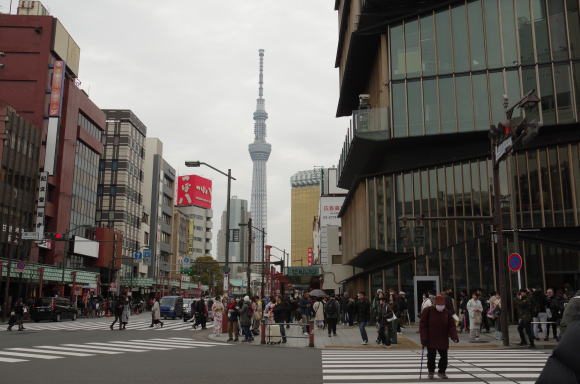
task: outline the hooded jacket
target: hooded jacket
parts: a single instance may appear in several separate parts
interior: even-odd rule
[[[562,338],[560,342],[548,360],[536,384],[575,384],[580,382],[580,348],[577,347],[580,343],[580,321],[575,321],[570,324],[568,332]]]

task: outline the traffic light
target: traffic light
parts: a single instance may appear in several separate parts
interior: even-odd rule
[[[56,241],[67,241],[68,239],[65,234],[57,232],[45,232],[45,239]]]

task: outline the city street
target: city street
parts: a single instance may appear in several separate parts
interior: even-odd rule
[[[149,328],[149,313],[131,317],[126,331],[109,330],[110,318],[58,322],[25,323],[26,330],[7,332],[3,326],[0,336],[0,364],[5,379],[27,383],[45,383],[55,379],[60,383],[76,383],[81,377],[85,383],[107,382],[152,383],[169,380],[175,383],[198,382],[242,383],[254,381],[258,370],[260,377],[275,376],[278,383],[323,383],[327,384],[366,383],[410,383],[418,381],[421,364],[421,351],[416,349],[385,350],[376,346],[345,348],[312,349],[307,347],[291,348],[223,343],[208,338],[211,326],[205,331],[191,329],[191,323],[178,320],[165,320],[164,328]],[[549,354],[550,350],[476,349],[474,347],[449,351],[449,382],[474,383],[533,383],[541,371]],[[425,356],[422,379],[426,380],[426,360]],[[347,333],[348,329],[340,329],[338,333]]]

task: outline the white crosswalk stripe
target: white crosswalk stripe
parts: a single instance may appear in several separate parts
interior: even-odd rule
[[[419,372],[421,368],[421,351],[409,350],[333,350],[322,350],[322,372],[324,384],[401,384],[420,383],[425,381],[419,381]],[[534,383],[539,376],[550,354],[543,351],[521,350],[449,350],[449,366],[446,372],[452,383],[487,383],[491,384],[516,383],[523,384]],[[427,379],[427,360],[426,350],[422,368],[422,380]]]
[[[110,331],[110,325],[114,319],[102,318],[102,319],[71,321],[66,321],[55,323],[51,322],[25,323],[25,327],[27,331],[71,331],[94,330],[99,330]],[[186,330],[191,331],[200,331],[202,328],[193,329],[191,322],[176,321],[164,321],[163,327],[151,327],[151,322],[149,319],[143,320],[134,320],[130,319],[129,323],[126,327],[127,330],[140,330],[144,331],[148,330],[155,331],[182,331]],[[208,330],[214,327],[210,321],[207,325]],[[7,331],[7,327],[2,327],[0,331]],[[118,322],[113,329],[117,330],[119,326]]]
[[[115,355],[136,352],[160,352],[172,350],[195,349],[202,347],[231,346],[226,343],[196,341],[190,338],[177,338],[161,338],[139,339],[124,341],[94,342],[90,342],[82,344],[63,344],[52,346],[47,345],[30,347],[17,347],[0,349],[0,363],[17,363],[30,361],[36,359],[50,360],[68,357],[95,357],[99,355]]]

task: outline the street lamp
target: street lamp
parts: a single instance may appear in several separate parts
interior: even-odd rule
[[[231,180],[236,180],[231,174],[231,169],[228,169],[227,173],[220,170],[207,163],[198,161],[186,161],[184,166],[191,167],[200,167],[202,164],[225,176],[228,178],[227,191],[226,216],[226,239],[225,256],[225,260],[224,273],[229,275],[229,258],[230,226],[230,206],[231,184]],[[229,281],[228,286],[226,292],[225,291],[226,297],[229,292]]]
[[[277,250],[282,252],[283,254],[283,259],[284,264],[282,268],[281,272],[284,273],[284,266],[286,267],[288,266],[286,256],[287,254],[289,258],[289,253],[286,252],[285,249],[281,249],[275,246],[271,245],[272,248],[277,249]]]

